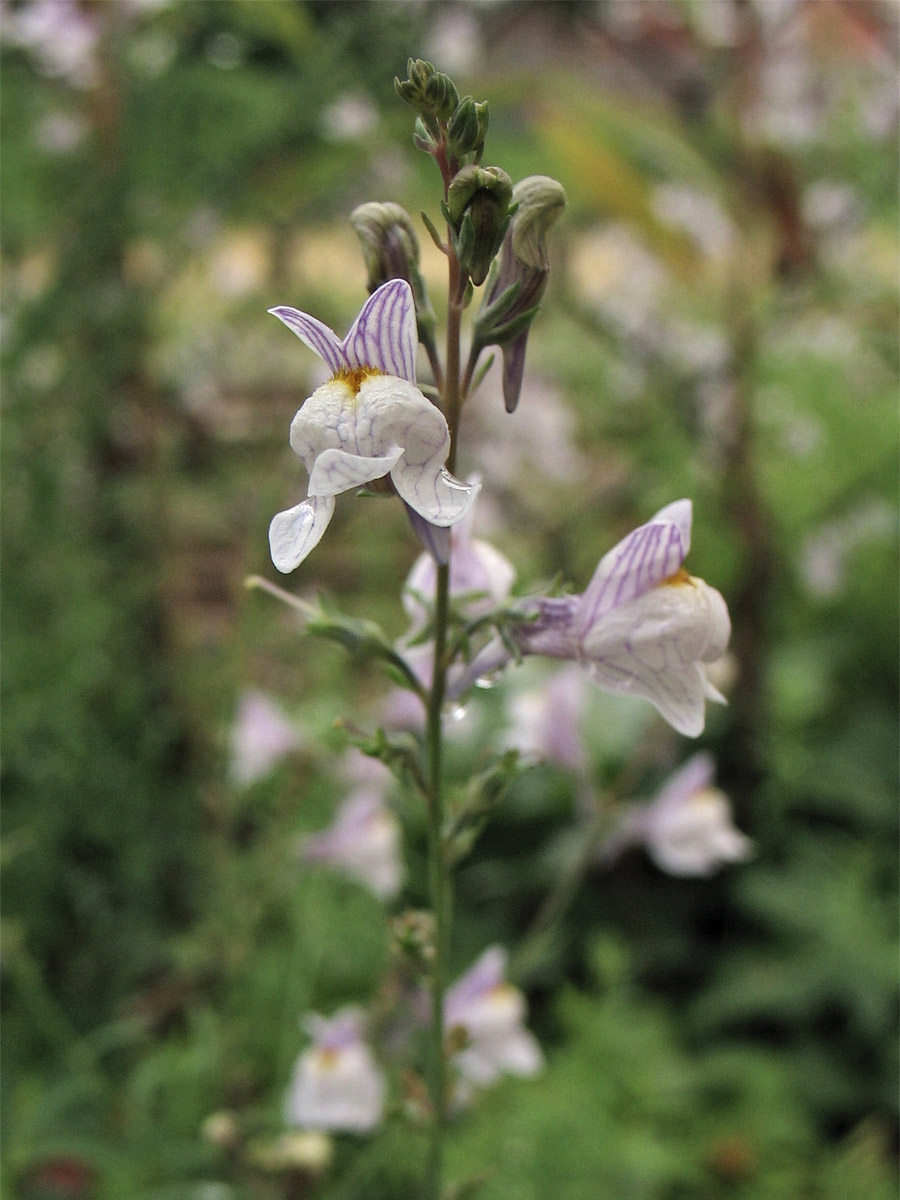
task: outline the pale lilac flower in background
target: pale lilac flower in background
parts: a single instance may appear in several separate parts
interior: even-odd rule
[[[386,695],[381,714],[381,721],[388,728],[416,731],[424,730],[426,713],[425,706],[420,696],[407,688],[395,687]],[[411,646],[402,641],[396,647],[424,689],[430,689],[433,673],[434,646],[430,641]]]
[[[451,529],[450,592],[453,597],[471,597],[464,604],[465,616],[474,619],[489,612],[508,597],[515,578],[515,570],[506,557],[487,542],[472,536],[475,506],[471,505],[466,515]],[[404,585],[403,604],[412,624],[406,638],[414,637],[428,622],[428,610],[424,602],[432,599],[435,593],[437,570],[434,557],[422,553],[414,564]],[[481,486],[477,478],[470,478],[468,482],[475,487]]]
[[[240,786],[246,787],[269,774],[283,758],[304,746],[306,740],[301,730],[270,697],[259,691],[247,691],[240,699],[231,737],[231,778]]]
[[[842,516],[821,526],[805,538],[800,559],[801,576],[809,591],[820,599],[828,599],[840,594],[846,586],[848,575],[848,564],[854,552],[860,547],[873,542],[886,542],[895,537],[898,527],[897,508],[885,500],[869,498]]]
[[[586,766],[586,756],[581,733],[581,726],[586,705],[585,678],[582,670],[574,664],[557,669],[537,686],[514,691],[509,699],[509,721],[503,740],[505,744],[525,755],[530,755],[562,766],[576,773],[582,772]]]
[[[401,832],[398,820],[386,805],[385,792],[393,780],[390,771],[379,762],[359,753],[351,758],[354,766],[346,773],[352,788],[339,808],[332,825],[323,831],[307,836],[301,844],[301,856],[307,863],[324,863],[358,880],[381,899],[388,900],[397,895],[402,884]]]
[[[47,114],[37,124],[35,130],[35,142],[44,152],[51,155],[67,155],[75,151],[88,135],[88,124],[82,117],[76,114],[59,110]]]
[[[705,665],[723,656],[730,636],[730,622],[723,596],[700,579],[689,576],[682,566],[690,545],[692,506],[687,499],[670,504],[623,540],[601,560],[584,594],[535,600],[534,621],[514,627],[510,632],[520,653],[579,661],[595,684],[609,693],[647,698],[679,733],[697,737],[704,728],[706,699],[726,702],[707,677]],[[498,638],[488,643],[466,668],[451,673],[449,692],[457,698],[481,676],[494,672],[512,660],[510,649]]]
[[[669,182],[657,186],[653,192],[651,201],[653,210],[658,219],[668,225],[684,230],[704,253],[713,256],[720,256],[728,251],[735,238],[735,228],[729,216],[715,196],[685,184]]]
[[[365,1133],[376,1127],[382,1121],[386,1088],[384,1078],[363,1038],[364,1014],[359,1008],[346,1007],[328,1019],[313,1013],[306,1017],[303,1025],[312,1038],[312,1044],[297,1060],[285,1101],[285,1117],[288,1124],[311,1130]]]
[[[426,720],[426,710],[422,699],[415,693],[405,688],[398,687],[392,689],[386,697],[381,712],[381,721],[387,728],[414,731],[424,731]],[[430,690],[433,674],[434,645],[431,641],[411,646],[401,642],[398,649],[424,689]],[[444,731],[444,736],[451,740],[467,737],[477,730],[478,719],[470,705],[451,704],[448,713],[449,718]]]
[[[441,69],[452,75],[472,73],[483,56],[483,44],[480,23],[468,5],[456,4],[437,9],[426,46],[426,55],[430,61],[441,64]]]
[[[529,419],[510,421],[504,407],[486,404],[472,410],[471,417],[480,447],[480,464],[497,489],[505,488],[521,495],[523,478],[528,480],[528,490],[523,499],[539,506],[560,492],[560,484],[576,488],[583,482],[587,473],[587,463],[578,445],[576,423],[570,406],[565,405],[562,394],[547,381],[531,374],[522,383],[521,404]],[[502,368],[495,364],[489,371],[482,386],[485,390],[500,391],[502,384]]]
[[[446,991],[444,1002],[444,1018],[447,1031],[462,1030],[466,1036],[466,1045],[452,1057],[462,1084],[459,1098],[465,1100],[472,1088],[489,1086],[503,1074],[532,1077],[542,1069],[544,1059],[538,1042],[525,1027],[526,1005],[522,992],[504,980],[508,955],[501,947],[494,946],[487,949],[471,968]]]
[[[2,6],[3,41],[26,48],[32,55],[39,70],[47,76],[63,79],[78,88],[90,88],[97,80],[96,52],[101,30],[93,14],[75,0],[29,0],[14,8],[5,2]]]
[[[702,753],[692,757],[671,776],[652,803],[627,814],[620,828],[601,850],[601,858],[610,863],[627,846],[643,845],[652,860],[661,871],[678,876],[708,876],[726,863],[746,861],[752,853],[752,841],[733,825],[730,803],[726,795],[712,786],[716,767],[710,755]]]
[[[310,475],[307,499],[273,518],[268,535],[275,568],[286,573],[296,568],[319,542],[335,511],[335,496],[390,475],[394,487],[410,510],[430,524],[444,528],[462,519],[479,488],[455,479],[444,466],[451,442],[445,418],[414,384],[417,341],[415,309],[411,288],[405,281],[394,279],[382,285],[368,299],[344,340],[315,318],[286,306],[269,310],[323,359],[333,375],[302,404],[291,425],[290,443]]]
[[[349,92],[342,95],[325,107],[321,115],[322,133],[327,140],[334,142],[360,141],[373,131],[378,122],[378,112],[370,98],[362,94]]]
[[[486,541],[471,537],[475,508],[473,504],[466,514],[450,531],[450,594],[459,602],[464,614],[472,620],[484,615],[508,598],[515,576],[515,569],[503,555]],[[434,650],[432,641],[416,642],[416,638],[426,626],[428,619],[427,603],[435,594],[436,568],[432,554],[423,554],[415,562],[404,584],[403,604],[412,624],[397,647],[424,688],[429,690],[432,679]],[[387,725],[397,728],[419,729],[424,727],[425,710],[421,700],[408,690],[397,688],[388,696],[383,717]],[[473,476],[468,482],[473,486],[481,486]]]

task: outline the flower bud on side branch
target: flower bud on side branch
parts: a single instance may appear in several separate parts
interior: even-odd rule
[[[550,229],[566,206],[566,195],[561,185],[550,177],[538,175],[524,178],[512,190],[513,212],[500,254],[481,308],[475,321],[471,368],[483,348],[491,344],[501,346],[504,360],[503,381],[504,400],[508,413],[516,408],[521,388],[528,331],[545,292],[549,274],[548,238]]]
[[[435,318],[420,269],[420,245],[410,217],[403,207],[393,202],[369,202],[358,206],[351,214],[350,221],[360,241],[368,273],[368,289],[370,293],[391,279],[402,279],[409,283],[414,297],[418,337],[425,346],[434,343]]]
[[[462,168],[450,184],[444,213],[452,232],[453,248],[473,284],[477,287],[485,281],[491,264],[502,244],[510,222],[510,205],[513,195],[512,183],[507,173],[497,166],[481,167],[473,163]]]

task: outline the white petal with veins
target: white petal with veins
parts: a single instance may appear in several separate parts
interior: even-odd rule
[[[730,633],[730,623],[722,595],[697,578],[657,586],[630,603],[616,607],[590,629],[583,639],[583,655],[593,681],[608,692],[640,696],[651,701],[674,728],[687,736],[699,736],[704,726],[704,701],[709,691],[702,663],[715,660],[724,652]]]
[[[310,496],[332,496],[380,478],[390,471],[402,454],[402,448],[394,447],[388,454],[378,457],[369,457],[353,454],[343,450],[327,449],[318,456],[310,476],[308,491]]]
[[[290,509],[277,514],[269,525],[269,543],[273,563],[280,572],[287,573],[295,569],[308,555],[321,539],[334,513],[335,502],[332,496],[310,498]]]

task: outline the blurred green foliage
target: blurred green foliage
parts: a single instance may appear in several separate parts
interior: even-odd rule
[[[3,46],[4,485],[4,1195],[218,1199],[295,1196],[397,1198],[413,1195],[423,1145],[398,1117],[377,1140],[338,1139],[334,1163],[320,1180],[267,1172],[201,1133],[210,1113],[235,1112],[243,1138],[275,1138],[302,1012],[358,1001],[389,1009],[392,964],[381,906],[354,883],[297,867],[296,837],[326,824],[341,794],[329,762],[345,745],[334,718],[373,726],[385,688],[374,670],[350,670],[337,648],[298,640],[293,618],[241,583],[266,567],[265,525],[301,484],[285,435],[311,365],[264,317],[272,302],[298,303],[339,326],[356,312],[366,278],[346,216],[360,200],[389,198],[436,213],[435,181],[415,155],[391,78],[450,21],[450,47],[474,29],[486,63],[461,82],[492,103],[488,158],[513,174],[556,173],[571,198],[545,306],[532,332],[521,410],[507,419],[489,378],[463,430],[465,468],[481,468],[522,581],[560,573],[578,590],[616,537],[680,494],[696,502],[691,570],[721,588],[733,610],[737,681],[705,734],[756,860],[708,880],[672,880],[632,853],[612,871],[590,868],[525,982],[548,1066],[540,1080],[500,1084],[454,1123],[449,1157],[457,1180],[481,1180],[480,1197],[880,1200],[896,1192],[897,448],[896,134],[872,117],[897,38],[887,6],[812,5],[805,60],[827,102],[814,134],[786,142],[740,118],[742,5],[718,4],[739,22],[731,43],[710,37],[696,4],[669,4],[665,29],[645,15],[625,37],[615,5],[430,5],[191,1],[152,8],[84,5],[94,32],[95,85],[74,87],[9,38]],[[457,881],[455,970],[463,971],[489,942],[520,943],[578,836],[574,780],[549,766],[525,773],[502,800]],[[402,632],[398,586],[416,551],[395,505],[347,503],[298,587],[320,586],[350,611]],[[644,707],[599,698],[587,736],[598,793],[642,754],[633,794],[647,795],[687,751]],[[253,684],[277,694],[324,750],[302,751],[246,791],[227,776],[227,734],[240,690]],[[501,727],[502,688],[474,705],[478,737],[453,742],[449,769],[462,782]],[[422,817],[398,796],[407,825],[408,904],[422,904]],[[716,200],[697,229],[674,219],[680,187]],[[751,29],[764,64],[784,49],[761,17]],[[583,45],[605,46],[603,80]]]

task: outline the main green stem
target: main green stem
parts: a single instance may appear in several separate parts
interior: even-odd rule
[[[446,690],[450,563],[438,566],[434,610],[434,660],[432,684],[428,704],[426,734],[429,792],[428,814],[429,888],[434,920],[434,958],[432,966],[429,1092],[432,1110],[432,1120],[425,1193],[426,1200],[440,1200],[442,1188],[444,1134],[446,1123],[447,1075],[444,1042],[444,1004],[450,924],[450,885],[447,849],[444,838],[443,747],[443,712]],[[462,396],[460,386],[461,271],[458,261],[451,251],[450,258],[446,366],[442,399],[451,439],[447,468],[454,471]]]

